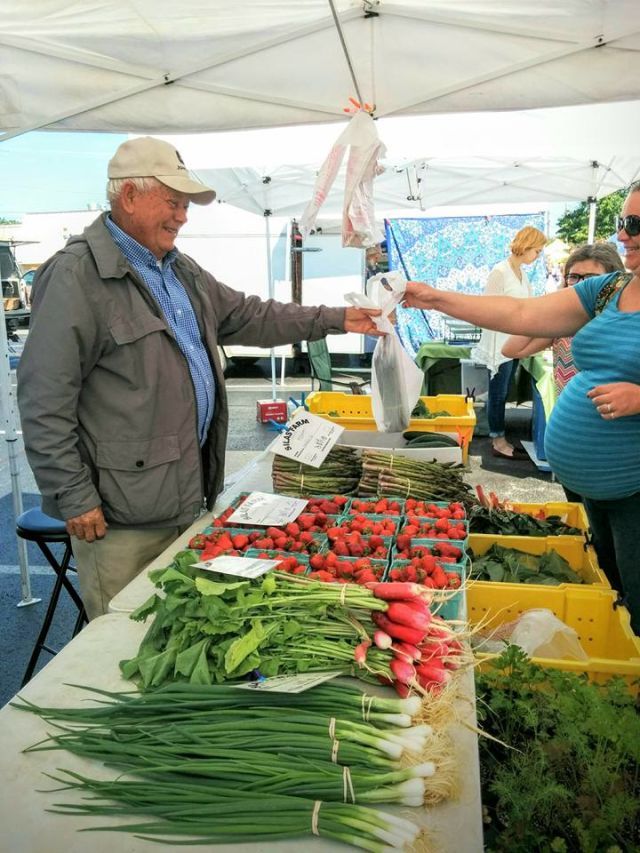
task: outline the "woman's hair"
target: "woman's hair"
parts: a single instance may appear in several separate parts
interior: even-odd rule
[[[574,249],[568,257],[565,263],[563,273],[565,280],[574,264],[585,261],[590,260],[601,264],[604,269],[605,273],[609,273],[619,271],[624,271],[624,265],[617,250],[613,244],[609,243],[596,243],[592,244],[584,244]]]
[[[521,255],[529,249],[541,249],[547,242],[547,238],[545,234],[535,227],[530,226],[526,226],[518,231],[514,237],[510,245],[511,250],[514,255]]]

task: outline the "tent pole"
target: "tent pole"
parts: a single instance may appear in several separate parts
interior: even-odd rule
[[[595,197],[591,196],[587,199],[589,207],[588,228],[588,233],[587,242],[590,244],[594,242],[595,236],[595,230],[597,206],[597,202]]]
[[[13,503],[14,523],[23,511],[22,493],[20,483],[16,448],[16,444],[18,440],[17,417],[14,394],[12,389],[9,351],[4,306],[4,301],[0,298],[0,350],[4,357],[4,363],[0,367],[0,404],[2,408],[2,414],[5,425],[5,439],[7,448]],[[22,598],[18,603],[18,607],[34,604],[41,600],[32,596],[26,545],[26,541],[20,537],[16,537],[20,569]]]
[[[272,213],[271,209],[266,208],[264,212],[266,235],[267,268],[268,280],[268,291],[269,299],[274,299],[274,288],[271,252],[270,217]],[[270,351],[271,370],[272,382],[272,399],[276,400],[277,372],[275,349],[272,347]],[[271,179],[264,179],[265,181]]]

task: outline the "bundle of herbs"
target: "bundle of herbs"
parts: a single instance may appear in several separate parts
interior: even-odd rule
[[[427,462],[388,452],[365,450],[362,456],[362,475],[358,488],[358,494],[362,496],[373,495],[388,495],[432,501],[460,502],[468,508],[477,503],[471,486],[463,480],[463,475],[467,470],[462,464]]]
[[[533,851],[554,851],[558,853],[631,853],[640,849],[640,716],[628,687],[620,678],[605,684],[590,683],[585,676],[542,668],[532,663],[518,647],[512,645],[477,676],[478,714],[482,728],[492,738],[480,737],[482,799],[485,812],[485,842],[487,853],[529,853]]]
[[[313,494],[334,494],[349,495],[354,494],[361,474],[360,461],[356,449],[334,445],[323,462],[319,467],[313,467],[279,455],[274,455],[272,466],[272,477],[274,492],[294,496]]]
[[[496,582],[550,585],[558,585],[564,583],[582,584],[586,581],[571,568],[568,562],[554,550],[538,555],[530,554],[516,549],[504,547],[496,543],[482,556],[477,557],[470,553],[472,565],[470,575],[471,579]]]
[[[470,508],[468,515],[470,533],[504,535],[534,536],[541,537],[560,535],[582,535],[582,531],[565,523],[559,516],[542,516],[532,515],[503,508],[493,508],[476,505]]]

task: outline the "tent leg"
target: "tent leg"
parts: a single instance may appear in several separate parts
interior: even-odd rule
[[[28,563],[26,540],[16,536],[20,569],[21,583],[21,593],[22,597],[16,606],[21,607],[37,604],[42,600],[32,596]],[[7,438],[7,444],[12,490],[14,517],[16,521],[23,511],[22,495],[19,480],[16,447],[17,438]]]

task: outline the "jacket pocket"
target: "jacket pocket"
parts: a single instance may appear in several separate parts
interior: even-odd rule
[[[116,344],[121,345],[129,344],[139,340],[149,334],[160,331],[167,331],[167,324],[160,318],[148,313],[144,313],[126,318],[120,318],[111,322],[109,328],[112,336]]]
[[[96,466],[98,470],[98,489],[102,499],[106,518],[120,524],[130,525],[169,522],[180,514],[181,506],[179,488],[180,447],[177,435],[164,435],[145,440],[98,440],[96,451]]]

